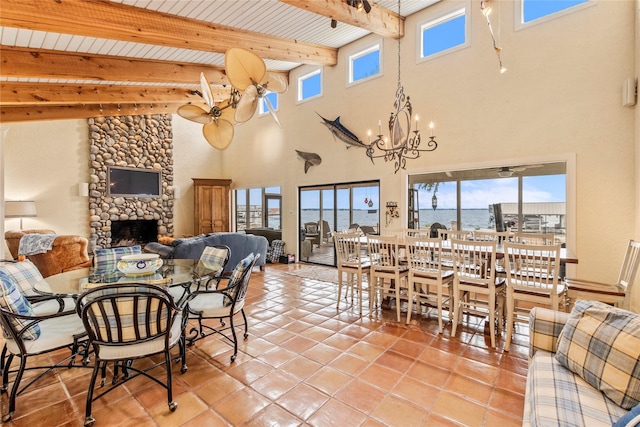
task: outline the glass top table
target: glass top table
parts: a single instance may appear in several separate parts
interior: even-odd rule
[[[170,259],[164,261],[163,265],[153,274],[129,276],[117,270],[113,271],[106,271],[94,268],[85,268],[57,274],[45,278],[34,285],[34,291],[48,295],[52,294],[71,297],[79,295],[90,288],[107,284],[124,283],[149,283],[172,287],[177,286],[189,287],[192,283],[210,279],[216,272],[200,260],[194,259]]]

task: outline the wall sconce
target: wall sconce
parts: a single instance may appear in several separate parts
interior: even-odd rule
[[[89,183],[83,182],[82,182],[78,184],[78,195],[81,197],[88,197],[89,195]]]
[[[5,218],[20,218],[20,231],[23,227],[22,219],[25,217],[36,217],[36,208],[35,201],[5,201]]]
[[[399,218],[399,210],[397,204],[397,202],[387,202],[386,205],[386,225],[388,225],[392,222],[394,218]]]

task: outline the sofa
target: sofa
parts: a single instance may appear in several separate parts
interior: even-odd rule
[[[527,377],[523,426],[627,426],[625,419],[640,411],[640,315],[595,301],[577,300],[571,314],[538,307],[531,309],[529,321],[530,331],[529,368]]]
[[[228,232],[219,232],[184,238],[179,238],[172,241],[170,246],[155,242],[148,243],[142,250],[146,253],[155,253],[159,254],[161,258],[190,259],[199,259],[203,251],[206,246],[225,245],[230,248],[230,258],[225,268],[225,273],[231,272],[240,260],[246,257],[250,253],[261,254],[255,265],[260,267],[260,270],[264,270],[268,245],[268,241],[266,237],[242,233]]]
[[[27,254],[26,258],[30,260],[38,269],[43,277],[47,277],[55,274],[77,269],[91,267],[92,262],[88,254],[88,240],[83,237],[75,235],[56,235],[50,250],[43,253],[31,254]],[[22,231],[7,231],[5,234],[5,239],[13,257],[18,259],[19,253],[19,242],[25,234],[56,234],[49,230],[24,230]]]

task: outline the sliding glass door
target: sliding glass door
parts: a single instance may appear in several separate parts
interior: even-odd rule
[[[352,227],[356,227],[367,233],[376,233],[379,229],[380,214],[379,203],[379,181],[332,184],[299,188],[299,196],[300,252],[298,256],[298,260],[319,264],[335,266],[335,255],[332,236],[332,232],[346,230]]]

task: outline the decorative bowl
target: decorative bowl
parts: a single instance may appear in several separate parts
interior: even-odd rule
[[[156,272],[163,264],[163,260],[159,258],[159,254],[135,254],[131,255],[124,255],[117,264],[117,269],[127,276],[136,276],[152,274]]]

